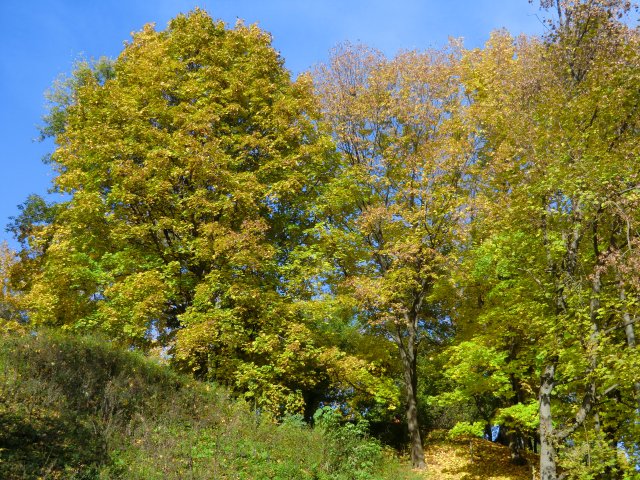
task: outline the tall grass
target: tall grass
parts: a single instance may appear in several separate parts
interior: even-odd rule
[[[125,351],[100,338],[72,336],[50,331],[0,337],[0,478],[5,479],[180,479],[340,479],[412,478],[410,471],[402,466],[376,441],[367,437],[365,425],[342,423],[333,411],[325,409],[317,414],[317,428],[312,429],[298,417],[291,417],[277,423],[252,411],[246,403],[232,398],[226,390],[179,375],[167,367],[134,352]]]

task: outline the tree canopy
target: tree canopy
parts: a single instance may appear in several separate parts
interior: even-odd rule
[[[54,87],[43,136],[53,136],[57,147],[48,160],[55,172],[54,187],[66,199],[53,205],[35,195],[28,198],[9,228],[21,245],[21,251],[0,250],[2,325],[54,326],[73,332],[101,331],[126,348],[160,352],[176,368],[229,386],[276,420],[288,413],[302,413],[311,421],[315,408],[331,406],[348,418],[364,417],[390,427],[403,410],[413,466],[425,467],[422,445],[426,429],[449,428],[452,435],[480,434],[510,446],[513,463],[527,462],[527,451],[539,452],[541,480],[634,478],[639,462],[640,359],[635,337],[640,291],[640,168],[640,35],[631,23],[635,7],[622,0],[541,1],[548,18],[548,33],[538,38],[494,32],[483,49],[467,50],[456,40],[443,49],[402,52],[391,58],[365,45],[344,44],[334,49],[327,63],[293,80],[264,30],[239,23],[231,29],[199,9],[173,19],[162,32],[149,25],[135,35],[116,59],[79,63],[70,77]]]
[[[53,187],[69,197],[46,222],[38,222],[34,214],[47,208],[34,200],[27,204],[14,229],[26,239],[34,265],[24,302],[32,325],[56,325],[73,331],[102,330],[123,344],[142,348],[167,347],[175,363],[202,378],[215,379],[256,397],[258,403],[277,412],[300,410],[304,404],[302,391],[310,390],[327,375],[327,365],[341,355],[325,352],[291,298],[285,267],[294,248],[305,242],[309,206],[332,167],[331,141],[316,128],[318,111],[309,80],[304,77],[292,82],[266,32],[240,23],[232,30],[198,10],[172,20],[165,31],[156,31],[150,24],[135,36],[116,60],[79,64],[69,80],[60,84],[51,99],[55,102],[43,133],[54,137],[57,147],[49,160],[57,173]]]

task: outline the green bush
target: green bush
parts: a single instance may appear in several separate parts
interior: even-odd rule
[[[366,479],[373,478],[373,473],[377,470],[382,460],[382,449],[378,441],[368,438],[368,424],[365,419],[355,423],[342,423],[342,416],[330,407],[323,407],[314,414],[314,421],[317,427],[322,433],[324,438],[323,467],[325,471],[335,476],[331,478]]]

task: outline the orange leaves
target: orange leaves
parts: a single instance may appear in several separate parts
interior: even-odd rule
[[[360,248],[354,247],[350,255],[360,257],[366,275],[385,276],[385,271],[400,270],[424,271],[423,264],[432,264],[432,273],[442,267],[433,264],[440,258],[434,253],[456,239],[465,196],[460,178],[471,154],[471,145],[459,139],[468,137],[466,122],[462,121],[463,103],[459,87],[453,76],[458,69],[456,48],[443,52],[406,52],[388,61],[380,53],[366,47],[346,44],[335,51],[328,65],[320,67],[316,73],[316,83],[326,117],[333,127],[333,135],[342,154],[341,172],[325,191],[327,214],[348,219],[348,229],[354,237],[360,237]],[[396,278],[406,277],[412,279],[415,275],[407,271]]]

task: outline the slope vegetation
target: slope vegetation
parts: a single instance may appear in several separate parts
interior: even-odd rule
[[[298,417],[289,417],[279,424],[252,411],[246,403],[230,397],[225,390],[214,385],[197,382],[177,374],[168,367],[138,354],[120,349],[106,341],[89,337],[77,337],[49,332],[0,336],[0,478],[5,479],[192,479],[339,479],[412,478],[412,472],[398,462],[375,441],[367,438],[365,425],[343,424],[327,408],[316,416],[316,428],[311,429]]]

